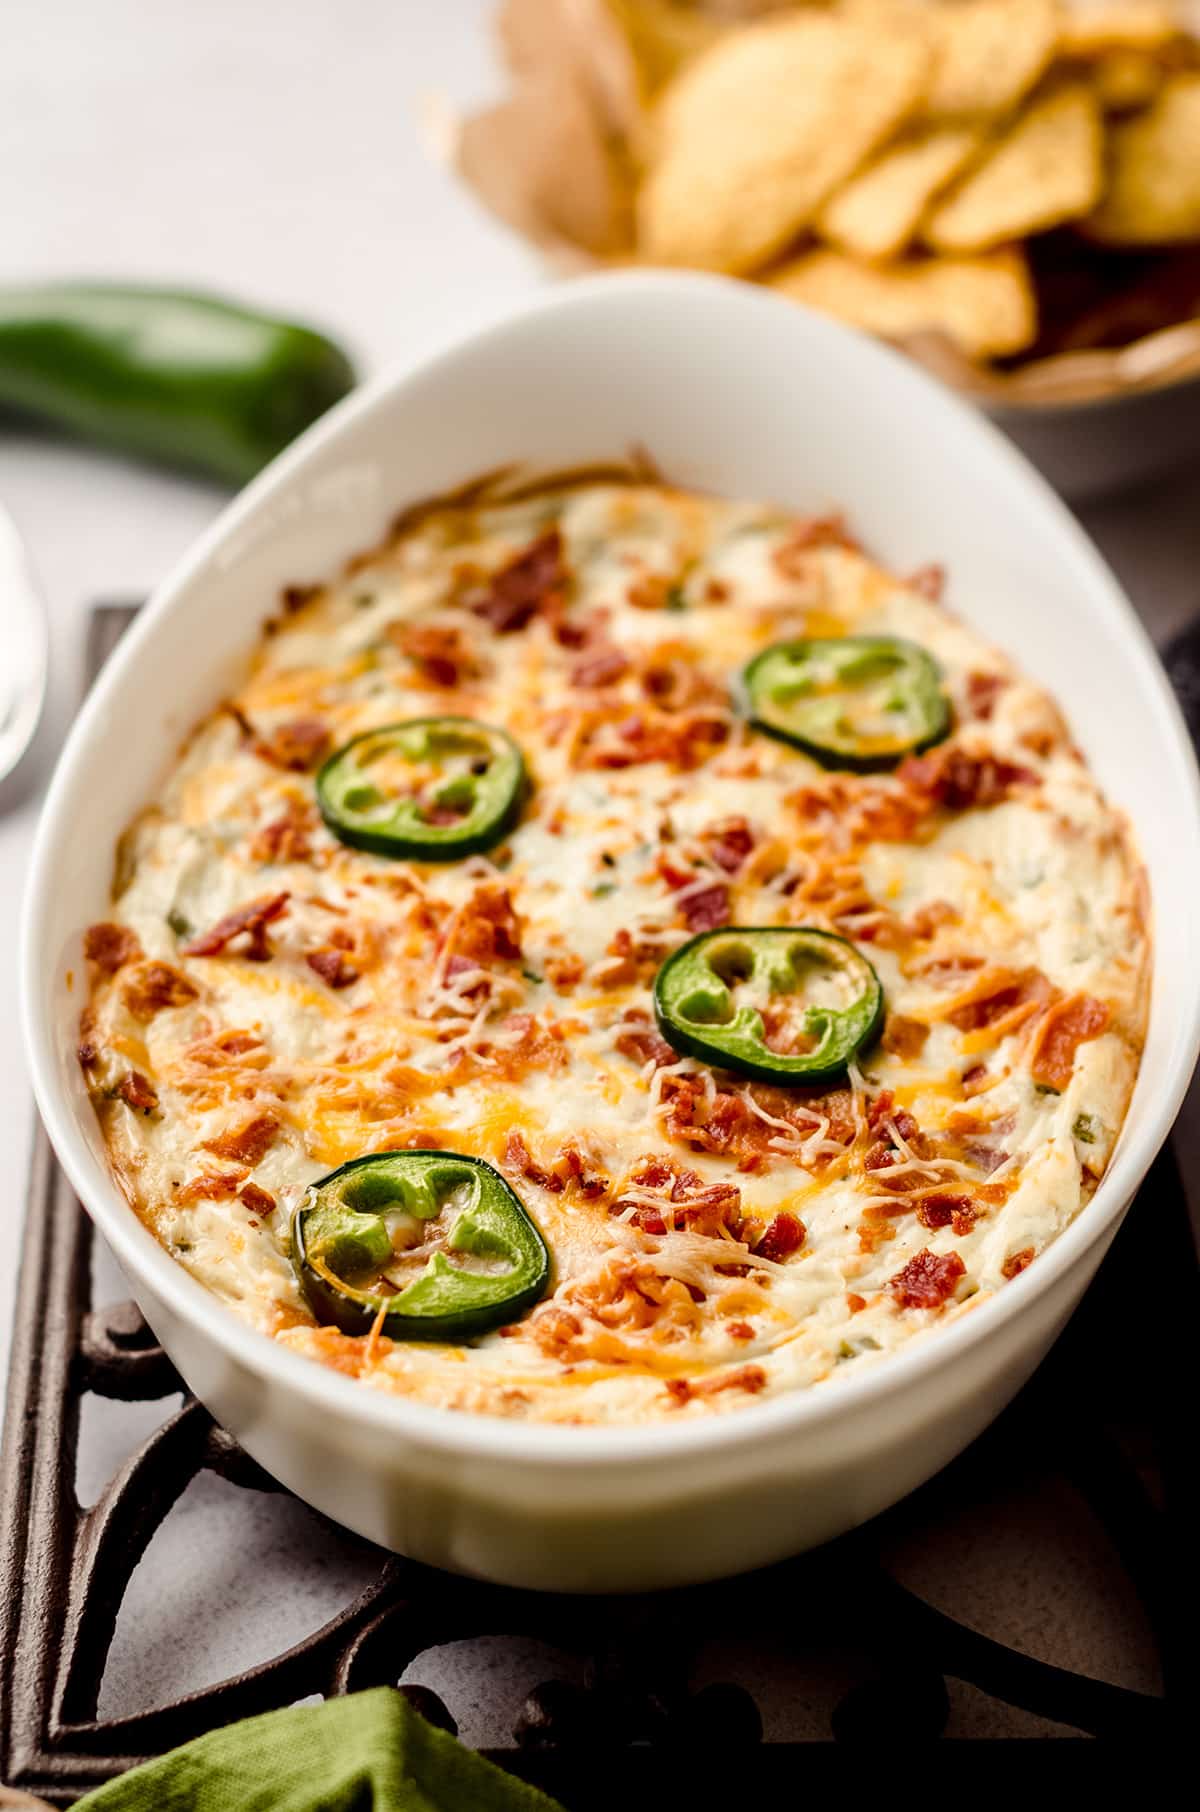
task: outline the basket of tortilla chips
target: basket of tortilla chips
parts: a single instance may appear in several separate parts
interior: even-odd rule
[[[829,6],[746,0],[506,0],[499,23],[513,82],[510,98],[460,129],[458,167],[491,206],[562,267],[635,262],[718,271],[751,280],[897,342],[997,412],[1065,409],[1200,378],[1200,0],[838,0]]]

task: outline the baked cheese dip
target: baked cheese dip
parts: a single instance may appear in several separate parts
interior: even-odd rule
[[[162,1245],[237,1314],[285,1346],[381,1390],[456,1409],[579,1425],[710,1415],[870,1366],[1000,1290],[1085,1208],[1112,1152],[1137,1072],[1149,967],[1145,881],[1124,824],[1100,794],[1052,701],[942,604],[939,571],[892,577],[863,553],[842,522],[686,493],[650,477],[594,471],[538,489],[499,479],[404,515],[386,542],[329,583],[288,590],[240,689],[193,733],[160,794],[121,840],[111,916],[85,936],[91,984],[79,1054],[120,1185]]]

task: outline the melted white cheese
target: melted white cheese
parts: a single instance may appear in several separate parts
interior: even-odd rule
[[[308,1317],[288,1259],[288,1216],[306,1184],[349,1157],[406,1143],[437,1143],[500,1163],[515,1130],[544,1169],[573,1141],[614,1185],[600,1205],[512,1176],[554,1253],[553,1301],[569,1310],[622,1254],[705,1296],[690,1327],[619,1332],[610,1357],[555,1357],[535,1338],[534,1319],[465,1347],[372,1345],[354,1360],[365,1383],[466,1409],[571,1422],[730,1411],[751,1396],[737,1387],[682,1399],[666,1380],[718,1381],[728,1367],[761,1366],[767,1393],[817,1382],[843,1362],[871,1363],[1001,1285],[1015,1254],[1038,1253],[1080,1210],[1112,1147],[1136,1073],[1147,950],[1129,841],[1071,747],[1052,704],[946,611],[844,547],[823,545],[781,560],[795,526],[773,511],[642,486],[595,485],[549,497],[434,513],[274,626],[234,704],[261,737],[296,719],[320,719],[336,746],[366,728],[452,710],[506,726],[527,753],[533,797],[503,849],[467,862],[413,866],[348,850],[315,823],[301,860],[265,857],[260,834],[287,810],[309,807],[312,779],[266,762],[226,710],[199,728],[126,846],[114,919],[195,986],[195,999],[144,1018],[130,1011],[119,974],[96,979],[89,1036],[101,1052],[90,1074],[115,1165],[134,1205],[169,1250],[238,1313],[319,1360],[346,1355]],[[875,841],[852,855],[871,907],[893,925],[936,903],[957,915],[923,943],[865,942],[893,1014],[929,1025],[920,1054],[902,1058],[881,1045],[861,1060],[866,1095],[886,1089],[934,1136],[973,1113],[999,1162],[992,1184],[976,1159],[942,1165],[943,1188],[974,1195],[979,1218],[965,1233],[895,1214],[876,1243],[863,1234],[880,1182],[862,1169],[865,1135],[841,1158],[818,1120],[799,1132],[756,1103],[767,1137],[757,1169],[669,1136],[664,1088],[705,1070],[690,1060],[659,1074],[615,1048],[627,1009],[648,1007],[648,977],[605,986],[620,932],[664,957],[689,934],[658,858],[702,863],[705,831],[733,815],[750,821],[756,852],[741,876],[702,866],[695,882],[727,881],[736,924],[797,923],[782,877],[837,853],[845,810],[815,851],[797,794],[902,786],[828,775],[797,750],[752,734],[736,716],[735,674],[764,645],[797,634],[895,633],[920,641],[937,659],[961,718],[955,741],[1037,776],[996,806],[936,816],[910,841]],[[928,965],[962,955],[1041,974],[1060,995],[1089,994],[1110,1007],[1109,1028],[1080,1047],[1063,1093],[1040,1092],[1029,1073],[1029,1024],[1000,1039],[959,1029],[945,1014],[955,992]],[[735,1246],[747,1276],[716,1269],[722,1243],[679,1231],[656,1237],[609,1209],[638,1163],[654,1153],[741,1192],[741,1210],[759,1230],[784,1209],[804,1220],[806,1242],[787,1262],[767,1266]],[[567,614],[630,656],[631,668],[600,697],[570,683],[579,652],[561,647],[544,618],[499,635],[470,610],[470,593],[552,522],[559,526],[574,584]],[[698,674],[726,740],[691,772],[658,761],[611,769],[580,765],[580,737],[611,738],[614,724],[646,708],[645,666]],[[439,970],[436,945],[449,916],[488,882],[507,887],[521,927],[521,963],[495,963],[487,999]],[[288,891],[288,910],[269,927],[271,960],[183,954],[187,939],[253,899]],[[479,670],[450,692],[431,683],[395,640],[403,624],[439,624],[464,638]],[[965,1271],[943,1311],[902,1307],[891,1282],[918,1252],[958,1253]],[[230,1165],[205,1146],[266,1110],[279,1130],[257,1164]],[[334,991],[305,962],[340,926],[353,935],[361,979]],[[182,1202],[189,1181],[226,1170],[276,1197],[275,1212],[257,1215],[234,1194]],[[507,1074],[513,1013],[532,1014],[562,1055]],[[113,1095],[130,1068],[152,1080],[159,1106],[144,1115]],[[206,1066],[197,1048],[236,1031],[253,1036],[252,1049]],[[990,718],[970,719],[969,675],[1001,680]],[[966,1099],[961,1078],[984,1061],[987,1089]],[[573,958],[582,978],[557,988],[552,966]],[[813,906],[803,922],[846,931]]]

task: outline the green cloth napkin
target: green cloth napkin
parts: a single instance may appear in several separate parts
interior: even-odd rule
[[[261,1715],[209,1733],[102,1786],[79,1801],[75,1812],[563,1812],[556,1802],[488,1762],[421,1718],[399,1691],[381,1688]]]

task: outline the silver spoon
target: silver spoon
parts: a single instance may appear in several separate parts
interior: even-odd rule
[[[45,610],[23,544],[8,514],[0,507],[0,781],[16,767],[32,741],[40,719],[46,694],[48,663],[48,628]]]

